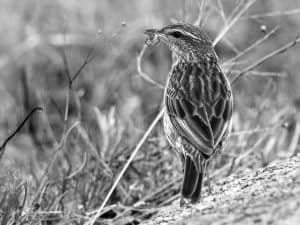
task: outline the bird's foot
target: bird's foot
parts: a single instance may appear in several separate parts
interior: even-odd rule
[[[180,199],[180,207],[183,208],[191,208],[192,206],[190,202],[186,200],[182,197]]]

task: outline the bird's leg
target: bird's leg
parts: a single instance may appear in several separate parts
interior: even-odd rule
[[[208,190],[209,194],[212,194],[211,180],[209,173],[209,170],[207,173],[207,180]]]
[[[211,183],[211,181],[208,169],[209,162],[208,160],[204,160],[204,164],[203,162],[204,166],[203,165],[204,169],[204,177],[206,177],[206,178],[208,189],[209,194],[213,193],[212,192]]]
[[[179,152],[180,160],[181,158],[182,168],[182,169],[184,173],[185,165],[185,157],[183,153],[184,152]],[[180,202],[180,206],[181,208],[186,206],[186,201],[185,200],[181,195]]]
[[[184,170],[185,164],[185,157],[183,153],[179,153],[182,165],[183,170]]]

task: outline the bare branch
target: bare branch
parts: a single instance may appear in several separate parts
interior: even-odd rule
[[[274,126],[270,126],[272,127],[258,128],[249,130],[245,130],[233,132],[230,135],[230,137],[238,136],[243,135],[251,135],[257,133],[264,133],[274,130]]]
[[[206,5],[205,2],[206,4],[205,0],[198,0],[197,3],[199,10],[198,16],[195,22],[193,23],[197,26],[200,26],[205,16],[204,13]]]
[[[233,43],[225,37],[223,39],[224,44],[225,44],[236,54],[240,54],[241,51],[236,47],[234,43]]]
[[[245,0],[240,0],[242,1],[238,1],[238,3],[235,7],[231,12],[227,20],[227,22],[231,21],[240,9],[245,4]]]
[[[40,107],[37,107],[33,109],[25,118],[21,123],[16,129],[16,130],[12,132],[13,133],[9,135],[4,141],[1,145],[0,148],[0,161],[1,159],[3,154],[6,146],[9,141],[18,133],[25,124],[36,111],[42,111],[44,110]]]
[[[232,19],[230,18],[228,19],[228,23],[219,34],[216,38],[213,43],[213,46],[215,46],[235,24],[239,19],[249,8],[250,7],[254,4],[256,0],[249,0],[248,2],[244,4],[242,8],[240,10],[236,10],[238,11],[236,15],[234,15]]]
[[[62,33],[63,39],[63,45],[61,49],[62,56],[64,65],[65,72],[68,78],[68,83],[70,89],[71,86],[71,76],[69,67],[67,59],[65,50],[66,40],[66,28],[65,19],[63,19],[63,29]]]
[[[243,17],[240,19],[256,19],[268,17],[272,17],[288,15],[293,15],[298,14],[300,13],[300,9],[298,8],[299,9],[295,9],[284,11],[278,11],[270,12],[262,14],[256,14]]]
[[[92,45],[94,46],[90,48],[88,53],[84,61],[84,62],[75,74],[71,79],[72,84],[73,83],[75,79],[76,79],[86,66],[87,64],[91,62],[93,58],[91,56],[93,51],[95,47],[95,45]]]
[[[91,55],[94,49],[95,45],[95,43],[89,50],[89,51],[83,63],[79,69],[77,71],[73,77],[71,76],[67,60],[65,52],[65,46],[62,46],[62,54],[65,70],[66,73],[68,77],[68,92],[67,92],[65,108],[64,115],[64,119],[63,132],[60,143],[62,143],[65,138],[64,137],[65,135],[68,118],[69,110],[70,97],[72,93],[72,89],[73,83],[75,80],[86,66],[91,60],[92,60]],[[65,40],[65,34],[64,36],[64,42]]]
[[[146,49],[147,49],[148,45],[144,44],[143,48],[142,49],[138,55],[137,56],[137,67],[138,73],[143,79],[149,83],[150,83],[160,88],[160,89],[164,89],[164,86],[158,83],[151,78],[150,77],[149,75],[142,71],[141,65],[141,61]]]
[[[259,71],[250,71],[246,74],[249,75],[253,76],[268,77],[275,77],[286,78],[287,76],[287,74],[283,72],[275,72]],[[233,76],[233,74],[238,74],[242,72],[241,70],[235,70],[223,69],[224,73],[230,72]]]
[[[224,9],[223,5],[222,0],[217,0],[218,8],[219,6],[219,11],[225,25],[226,25],[228,21],[227,20]]]
[[[212,7],[207,7],[207,10],[203,15],[201,19],[201,21],[199,25],[199,27],[204,27],[206,22],[209,18],[210,17],[212,12],[213,12]]]
[[[267,60],[275,56],[284,52],[293,47],[300,42],[300,37],[297,37],[296,39],[292,41],[281,47],[262,57],[258,60],[250,65],[239,73],[232,81],[232,85],[236,83],[237,80],[248,72],[254,69],[263,63]]]
[[[234,61],[241,57],[260,44],[266,40],[279,29],[279,26],[278,26],[274,28],[266,34],[261,38],[259,39],[244,50],[237,55],[223,63],[223,65],[225,65],[230,62]]]
[[[68,63],[65,50],[65,47],[62,47],[61,51],[64,65],[65,75],[66,73],[68,80],[68,84],[70,88],[71,85],[71,77]]]

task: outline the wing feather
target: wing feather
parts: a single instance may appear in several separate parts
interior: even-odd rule
[[[197,64],[188,64],[186,63],[174,68],[167,86],[165,98],[165,102],[167,114],[170,116],[170,120],[174,127],[181,136],[185,138],[196,148],[205,154],[210,155],[222,139],[229,127],[232,111],[232,95],[228,81],[216,64],[211,72]]]

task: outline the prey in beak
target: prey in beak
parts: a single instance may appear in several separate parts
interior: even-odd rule
[[[158,44],[160,40],[159,39],[159,30],[153,29],[146,29],[144,32],[144,34],[148,35],[148,37],[145,42],[146,45],[153,45],[151,46]]]

